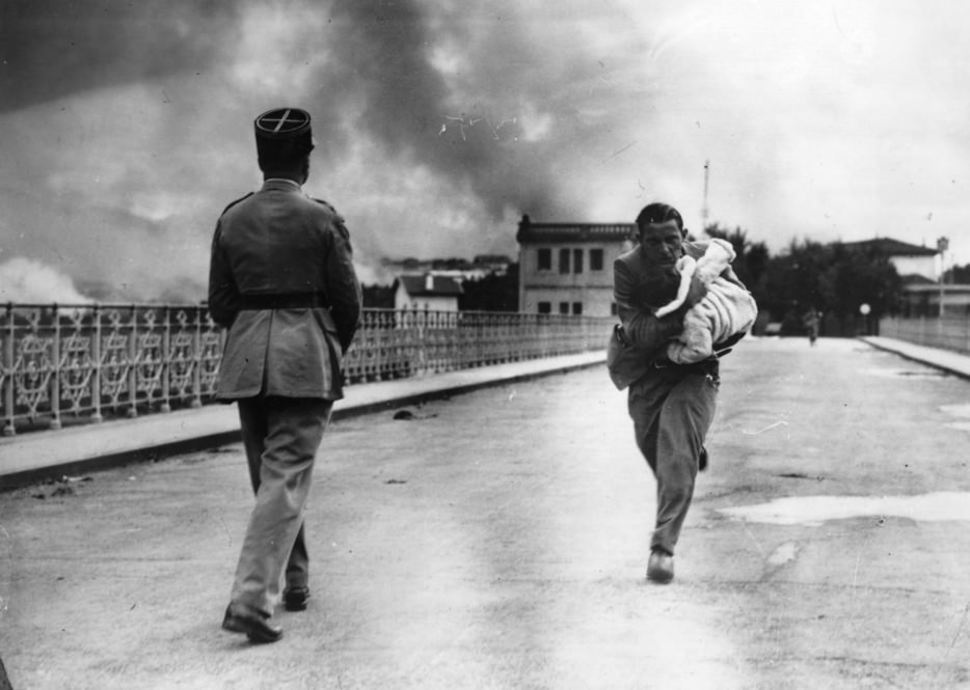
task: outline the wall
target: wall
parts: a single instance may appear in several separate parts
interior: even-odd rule
[[[575,243],[563,242],[520,246],[519,258],[520,282],[520,311],[526,313],[538,313],[539,302],[549,302],[552,306],[552,313],[559,313],[559,302],[582,303],[582,314],[592,316],[611,316],[613,301],[613,263],[618,256],[632,246],[629,242],[599,243]],[[541,271],[538,267],[539,249],[549,249],[551,253],[550,267]],[[603,255],[602,267],[598,270],[591,270],[591,250],[601,250]],[[560,272],[560,249],[569,250],[569,269],[567,273]],[[582,252],[582,272],[575,272],[575,251]]]

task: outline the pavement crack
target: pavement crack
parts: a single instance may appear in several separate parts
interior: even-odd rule
[[[947,657],[955,646],[964,629],[970,608],[970,602],[964,608],[959,625],[955,634],[954,635],[946,654]]]

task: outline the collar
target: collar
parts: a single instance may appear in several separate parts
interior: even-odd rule
[[[262,191],[273,190],[281,190],[302,191],[302,186],[293,180],[285,178],[266,178],[261,189]]]

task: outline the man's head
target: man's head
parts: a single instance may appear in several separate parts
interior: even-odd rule
[[[657,202],[650,204],[643,208],[636,220],[642,253],[649,263],[664,266],[673,265],[683,254],[683,241],[685,234],[682,217],[676,209],[666,204]]]
[[[654,310],[658,309],[668,304],[676,299],[681,280],[681,274],[674,265],[662,267],[655,271],[650,272],[639,280],[634,290],[634,296],[638,304]]]
[[[309,112],[296,108],[278,108],[266,112],[257,117],[254,124],[259,167],[263,172],[264,178],[277,177],[292,179],[303,185],[309,174],[309,156],[314,147]]]

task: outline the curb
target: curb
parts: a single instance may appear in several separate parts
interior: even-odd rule
[[[868,336],[859,336],[859,340],[878,350],[891,353],[910,361],[916,362],[936,369],[966,380],[970,380],[970,356],[947,350],[914,344],[889,338]],[[965,360],[963,368],[954,363],[957,359]]]
[[[540,378],[603,365],[605,361],[605,351],[586,353],[506,365],[494,365],[491,375],[479,376],[487,367],[435,375],[424,379],[366,384],[375,388],[363,400],[337,406],[333,412],[332,421],[367,415],[397,407],[441,399],[486,388]],[[154,462],[174,455],[205,450],[242,441],[233,405],[205,405],[207,414],[231,416],[229,420],[218,420],[215,425],[219,430],[190,433],[170,441],[156,441],[115,450],[96,451],[64,461],[36,461],[38,465],[6,473],[0,468],[0,492],[12,490],[25,485],[60,477],[144,462]],[[92,434],[107,427],[90,425],[68,430],[34,432],[0,442],[0,450],[6,458],[11,448],[18,448],[29,464],[37,456],[43,458],[44,453],[31,451],[45,445],[70,446],[73,434]],[[199,412],[194,410],[141,417],[135,423],[150,424],[154,421],[176,424],[180,416],[186,419]],[[111,432],[118,432],[126,425],[129,430],[136,431],[131,421],[110,422]],[[384,385],[387,397],[372,394]],[[412,389],[394,392],[394,383],[398,389]],[[515,371],[524,368],[528,371]]]

